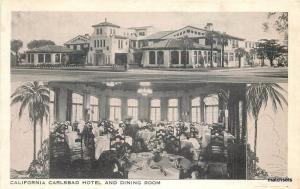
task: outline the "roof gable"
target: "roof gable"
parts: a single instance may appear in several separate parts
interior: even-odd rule
[[[79,35],[75,37],[68,41],[64,43],[65,45],[68,44],[76,44],[89,43],[89,39],[82,35]]]
[[[173,32],[168,34],[169,35],[164,36],[163,39],[176,38],[182,38],[184,36],[188,36],[190,38],[201,37],[205,37],[205,34],[207,30],[199,28],[192,26],[186,26]]]

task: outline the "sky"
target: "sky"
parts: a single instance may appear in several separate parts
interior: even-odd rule
[[[262,24],[267,21],[267,13],[263,12],[240,13],[236,12],[219,13],[213,12],[200,13],[192,12],[111,12],[12,12],[12,39],[19,39],[23,41],[25,48],[29,41],[36,39],[44,39],[53,40],[56,44],[61,45],[65,42],[80,34],[92,34],[92,25],[102,22],[107,18],[107,21],[125,28],[130,27],[152,25],[159,31],[168,30],[175,30],[190,25],[197,27],[203,28],[207,22],[213,23],[214,30],[222,31],[235,36],[243,38],[247,40],[256,40],[264,38],[279,38],[278,33],[271,29],[269,32],[264,32]]]

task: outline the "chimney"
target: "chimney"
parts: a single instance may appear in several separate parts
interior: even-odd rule
[[[207,23],[205,27],[205,29],[209,30],[210,31],[214,30],[213,29],[213,24],[211,23]]]

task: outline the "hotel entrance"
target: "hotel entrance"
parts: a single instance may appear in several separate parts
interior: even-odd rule
[[[104,53],[100,52],[102,51],[97,52],[96,50],[95,57],[95,65],[99,66],[97,65],[103,65],[105,62],[105,57]]]
[[[115,64],[118,65],[126,65],[127,63],[127,53],[115,53]]]

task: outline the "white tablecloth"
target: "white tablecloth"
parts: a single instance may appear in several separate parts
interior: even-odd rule
[[[75,141],[75,140],[79,138],[78,134],[76,133],[78,132],[71,131],[73,132],[68,132],[65,134],[65,138],[66,142],[68,145],[70,149],[72,149],[76,146]]]
[[[110,138],[107,137],[109,136],[99,136],[94,138],[95,144],[95,158],[96,160],[99,159],[100,156],[102,152],[110,149]]]

